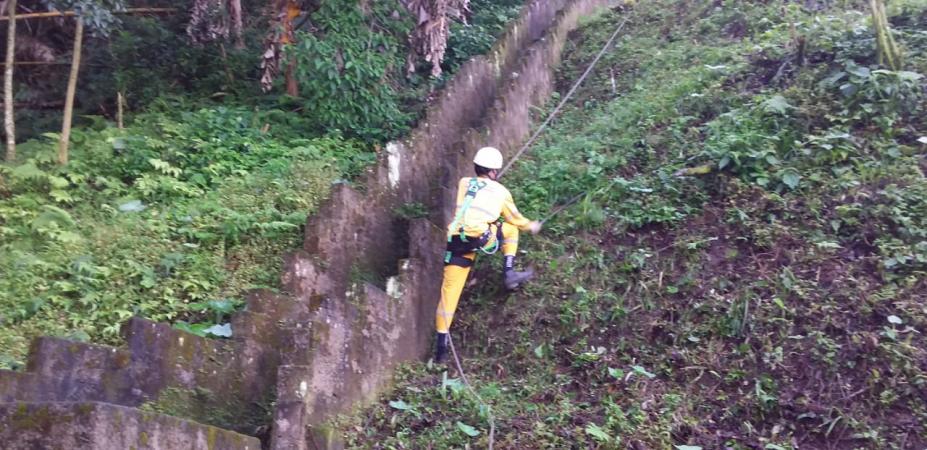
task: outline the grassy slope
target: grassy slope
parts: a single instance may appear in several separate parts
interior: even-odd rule
[[[483,260],[474,276],[485,282],[464,300],[453,329],[471,381],[492,405],[496,420],[496,448],[666,448],[686,444],[710,448],[923,448],[927,443],[927,369],[925,251],[927,208],[923,136],[927,133],[922,77],[860,69],[874,64],[873,43],[865,15],[852,10],[823,12],[739,3],[717,10],[713,2],[660,0],[640,4],[624,38],[606,58],[544,140],[507,180],[525,209],[541,217],[556,202],[582,191],[593,193],[549,225],[543,236],[524,240],[529,259],[541,268],[540,278],[523,292],[505,297],[496,287],[498,261]],[[414,364],[399,374],[396,389],[375,406],[338,422],[351,446],[366,448],[457,448],[486,445],[486,417],[459,383]],[[622,17],[618,12],[595,19],[571,40],[572,51],[560,73],[563,91],[582,70]],[[893,19],[908,53],[907,70],[927,71],[927,14],[912,1]],[[710,175],[676,178],[673,172],[705,163],[715,171]]]

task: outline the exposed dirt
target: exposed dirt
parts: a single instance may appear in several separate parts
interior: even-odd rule
[[[824,251],[789,232],[789,226],[800,226],[804,205],[798,203],[785,206],[768,204],[759,189],[744,189],[707,205],[702,213],[676,228],[651,226],[629,232],[612,231],[579,237],[618,258],[632,247],[652,251],[654,260],[638,277],[664,285],[677,284],[695,269],[698,282],[664,296],[616,285],[616,294],[627,294],[626,307],[633,309],[632,319],[582,338],[585,346],[621,347],[615,361],[663,359],[669,375],[640,384],[621,382],[603,387],[600,373],[577,368],[574,355],[557,351],[558,371],[571,375],[573,383],[534,395],[528,401],[538,403],[551,402],[565,391],[580,401],[587,398],[592,405],[609,393],[624,397],[630,408],[635,402],[652,403],[670,391],[683,389],[688,397],[699,400],[690,412],[702,420],[672,430],[677,442],[711,443],[706,448],[720,448],[730,439],[762,448],[762,444],[742,429],[746,419],[758,428],[789,430],[795,447],[849,449],[867,445],[864,439],[854,438],[856,421],[875,421],[905,436],[906,448],[922,448],[927,442],[918,432],[921,419],[912,413],[911,403],[900,399],[885,405],[885,393],[904,379],[899,367],[871,356],[892,352],[885,344],[886,317],[892,314],[898,303],[927,298],[927,279],[916,282],[894,296],[895,305],[874,300],[885,283],[869,247]],[[483,365],[495,365],[500,383],[511,373],[523,375],[531,370],[530,363],[505,357],[516,352],[522,338],[523,314],[515,307],[502,306],[511,301],[528,308],[524,300],[498,293],[491,301],[499,305],[494,314],[461,313],[455,327],[465,353],[472,353],[482,346]],[[745,295],[749,304],[745,313],[748,320],[724,338],[702,341],[701,349],[688,346],[678,327],[715,322],[721,305],[742,308]],[[725,220],[732,207],[779,213],[793,212],[797,217],[766,238],[751,235],[751,228]],[[767,410],[756,410],[756,393],[763,380],[779,380],[774,387],[776,403]],[[556,305],[534,313],[539,338],[558,324]],[[912,334],[913,363],[922,370],[927,366],[927,356],[922,337]],[[498,276],[498,267],[484,263],[475,273],[476,280],[492,284]],[[603,413],[594,408],[573,416],[575,426],[600,421]],[[529,426],[534,418],[516,418],[505,426],[508,434]],[[786,276],[793,277],[793,290],[783,298],[781,286]],[[556,342],[556,348],[576,348],[578,341],[572,338]],[[882,400],[880,417],[871,417],[870,402]],[[630,440],[629,448],[649,448],[645,442]],[[908,386],[926,402],[925,388]],[[462,308],[469,309],[469,299],[463,298]],[[699,250],[691,250],[691,242],[699,242]],[[652,308],[638,306],[653,301]]]

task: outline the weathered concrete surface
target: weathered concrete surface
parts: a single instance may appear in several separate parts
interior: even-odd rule
[[[366,179],[364,193],[347,186],[339,186],[326,206],[307,224],[304,250],[287,257],[283,283],[298,302],[310,305],[310,318],[303,328],[307,333],[294,337],[277,375],[278,405],[275,411],[271,445],[275,449],[329,448],[337,444],[332,439],[318,439],[322,434],[318,428],[327,418],[374,399],[390,382],[392,370],[399,363],[424,357],[428,350],[440,284],[444,239],[443,227],[452,211],[457,178],[472,172],[471,154],[482,145],[493,145],[512,153],[526,138],[531,128],[530,108],[545,103],[553,88],[553,68],[558,64],[567,33],[576,26],[579,18],[606,4],[607,0],[549,0],[531,2],[489,55],[469,60],[429,108],[425,118],[406,141],[390,143]],[[391,211],[406,202],[420,202],[435,212],[430,220],[398,221]],[[381,286],[361,281],[368,272],[387,279]],[[395,229],[404,223],[406,230]]]
[[[261,311],[246,311],[235,315],[232,321],[234,338],[229,340],[206,339],[175,329],[168,325],[137,318],[130,319],[122,328],[126,346],[119,348],[70,341],[58,338],[43,337],[33,341],[26,372],[0,371],[0,402],[87,401],[133,406],[152,403],[161,410],[187,418],[248,433],[267,420],[280,359],[279,348],[294,328],[286,325],[307,315],[299,311],[302,305],[279,295],[264,291],[256,291],[248,298],[248,305]],[[196,402],[196,408],[183,405],[187,400]]]
[[[434,301],[439,285],[426,267],[440,267],[441,253],[432,251],[444,242],[443,232],[428,221],[422,219],[409,222],[410,241],[417,242],[409,259],[398,261],[398,274],[385,281],[386,291],[367,282],[354,280],[340,299],[332,295],[331,285],[319,282],[314,290],[309,284],[293,286],[313,303],[311,320],[299,342],[286,349],[288,365],[279,367],[277,379],[277,408],[275,412],[272,439],[275,449],[332,448],[336,441],[332,436],[307,429],[308,424],[320,424],[335,412],[344,412],[353,405],[372,401],[380,391],[390,383],[393,369],[399,363],[420,358],[430,335],[431,326],[419,326],[420,322],[433,323]],[[291,274],[298,273],[318,281],[321,268],[304,255],[290,259]]]
[[[53,402],[49,403],[0,403],[0,447],[6,450],[47,449],[85,449],[108,450],[148,449],[167,450],[181,449],[202,450],[260,450],[260,443],[256,438],[178,418],[110,404],[89,402]]]
[[[375,277],[385,277],[395,272],[396,246],[381,245],[385,242],[395,242],[397,238],[394,225],[396,218],[392,212],[390,202],[379,202],[347,185],[339,184],[334,187],[330,198],[315,215],[309,217],[306,228],[304,249],[321,261],[325,262],[325,271],[331,280],[334,290],[346,291],[351,275],[360,273]]]

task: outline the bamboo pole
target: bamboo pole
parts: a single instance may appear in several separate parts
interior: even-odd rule
[[[75,33],[74,46],[71,69],[68,82],[65,102],[63,123],[59,146],[58,159],[59,164],[64,165],[68,163],[68,149],[73,110],[73,102],[75,94],[81,56],[83,28],[83,21],[81,17],[77,17],[77,25]]]
[[[15,160],[16,156],[15,129],[14,103],[13,92],[13,74],[15,51],[15,42],[16,24],[15,15],[17,0],[8,0],[8,6],[9,10],[8,15],[15,17],[10,22],[8,26],[7,43],[4,76],[4,125],[6,136],[6,152],[5,157],[6,161],[11,162]]]
[[[20,102],[14,102],[14,109],[20,108],[33,109],[61,109],[64,105],[64,101],[60,101],[56,102],[52,101],[46,102],[35,102],[22,101]],[[5,106],[5,102],[0,103],[0,109],[3,109]]]
[[[124,129],[123,113],[124,115],[124,97],[121,91],[117,93],[117,114],[116,116],[118,129]]]
[[[20,14],[15,16],[16,20],[27,19],[55,18],[66,17],[74,17],[78,16],[77,11],[51,11],[47,12]],[[177,12],[177,8],[129,8],[123,11],[114,11],[113,14],[168,14]],[[9,20],[9,15],[0,16],[0,21],[4,21]]]
[[[884,6],[883,0],[870,0],[873,25],[875,31],[879,64],[886,66],[893,70],[900,70],[903,65],[903,56],[900,49],[892,36]]]
[[[52,65],[64,65],[69,64],[68,62],[52,61],[16,61],[12,62],[12,66],[29,66]],[[5,65],[9,65],[3,61],[0,65],[7,66]]]

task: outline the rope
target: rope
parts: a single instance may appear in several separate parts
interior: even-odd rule
[[[611,36],[606,43],[580,77],[574,84],[568,92],[547,118],[538,128],[535,132],[514,156],[510,160],[499,173],[498,177],[501,177],[514,163],[533,143],[549,124],[575,92],[607,50],[632,15],[629,13]]]
[[[563,204],[558,207],[547,216],[543,219],[539,222],[543,225],[548,221],[578,201],[583,197],[587,195],[587,192],[583,192],[578,194]]]
[[[610,189],[613,184],[618,180],[613,178],[609,183],[602,188],[598,189],[594,192],[584,191],[576,195],[564,203],[554,209],[551,213],[541,220],[542,225],[574,204],[582,198],[586,196],[590,196]]]
[[[594,59],[552,112],[529,139],[502,169],[499,173],[499,178],[507,171],[516,160],[522,156],[549,124],[575,92],[614,41],[632,15],[628,14],[616,29]],[[495,426],[494,419],[491,408],[472,387],[467,378],[453,343],[450,332],[448,332],[447,339],[458,371],[462,380],[469,391],[477,400],[481,406],[486,408],[490,429],[488,437],[488,449],[493,450]],[[563,205],[559,207],[541,222],[543,223],[555,216],[587,194],[583,193],[576,196]]]
[[[473,396],[475,397],[482,406],[486,408],[490,430],[488,437],[488,449],[493,450],[495,425],[494,424],[494,417],[492,413],[491,408],[476,392],[472,387],[467,378],[463,370],[452,340],[450,332],[448,332],[447,339],[456,364],[457,369],[465,385]]]

